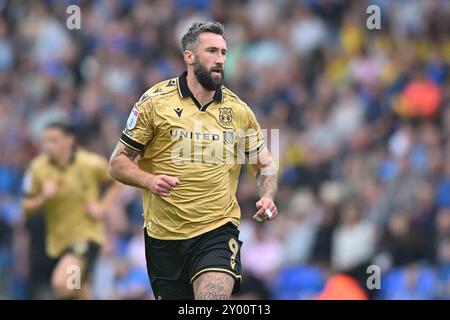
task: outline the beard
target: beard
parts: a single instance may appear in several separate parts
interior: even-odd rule
[[[194,73],[199,83],[205,88],[211,91],[214,91],[222,85],[224,76],[224,71],[222,67],[215,66],[209,69],[209,70],[200,63],[197,56],[194,63]],[[212,76],[211,74],[213,70],[220,70],[220,76]]]

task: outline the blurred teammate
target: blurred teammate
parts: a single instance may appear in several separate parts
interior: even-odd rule
[[[277,187],[276,167],[266,146],[257,121],[251,109],[233,93],[222,85],[227,48],[222,24],[215,22],[193,24],[182,38],[182,48],[187,71],[178,77],[164,81],[147,90],[133,108],[119,142],[110,159],[110,174],[122,183],[142,188],[145,223],[146,254],[148,271],[156,299],[228,299],[238,289],[241,278],[239,230],[240,209],[235,197],[241,165],[236,161],[238,153],[242,152],[257,174],[260,197],[254,219],[271,220],[278,214],[274,199]],[[225,155],[232,154],[233,161],[229,162]],[[141,157],[137,165],[134,161],[139,154]]]
[[[106,210],[121,189],[120,184],[113,182],[108,173],[107,166],[107,160],[96,154],[88,152],[76,146],[74,128],[69,124],[61,122],[55,122],[48,125],[44,131],[42,142],[43,153],[32,160],[24,180],[24,197],[22,203],[22,208],[27,215],[41,208],[46,212],[46,250],[49,257],[56,259],[57,263],[52,275],[51,285],[55,296],[62,299],[83,298],[90,298],[89,287],[87,280],[90,268],[92,267],[103,241],[103,227],[101,219]],[[105,191],[104,196],[100,198],[101,187],[112,182],[113,184]],[[80,279],[76,279],[79,270]]]

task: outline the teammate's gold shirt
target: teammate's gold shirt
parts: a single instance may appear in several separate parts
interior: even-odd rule
[[[223,86],[216,90],[213,100],[203,106],[194,98],[187,85],[186,72],[179,77],[164,81],[147,90],[133,108],[121,137],[121,141],[129,147],[142,152],[138,164],[141,169],[156,175],[167,175],[179,178],[180,184],[172,190],[170,197],[160,197],[147,190],[143,190],[144,225],[149,235],[155,238],[176,240],[191,238],[216,228],[228,222],[239,225],[240,209],[235,197],[242,160],[246,155],[255,154],[264,148],[264,139],[260,131],[260,127],[251,109],[233,93]]]
[[[88,240],[100,244],[104,241],[103,227],[101,222],[90,217],[86,210],[86,202],[91,201],[99,201],[102,184],[112,181],[108,173],[108,164],[106,159],[96,154],[77,149],[74,153],[70,164],[64,168],[57,167],[46,155],[39,155],[31,162],[24,181],[24,188],[25,196],[33,196],[41,193],[43,182],[51,180],[57,181],[59,187],[57,193],[45,203],[44,209],[46,216],[46,251],[49,256],[56,257],[63,253],[69,246],[83,243]]]

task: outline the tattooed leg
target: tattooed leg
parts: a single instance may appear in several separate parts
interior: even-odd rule
[[[219,272],[207,272],[202,274],[194,281],[193,285],[195,300],[226,300],[230,299],[234,285],[234,281],[233,277],[227,274]]]

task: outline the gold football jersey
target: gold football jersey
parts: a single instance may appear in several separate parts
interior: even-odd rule
[[[108,163],[106,159],[96,154],[79,149],[74,152],[71,163],[66,168],[61,168],[51,162],[47,156],[42,154],[33,159],[25,176],[24,183],[24,190],[25,196],[33,196],[41,192],[42,185],[45,181],[52,180],[58,182],[59,188],[55,196],[48,200],[43,207],[46,217],[46,246],[47,254],[52,257],[57,257],[68,247],[80,243],[84,243],[88,240],[101,244],[103,240],[103,227],[101,222],[90,217],[86,210],[86,202],[99,200],[101,184],[113,181],[108,172]]]
[[[185,72],[180,77],[164,81],[147,90],[133,108],[120,139],[122,143],[140,152],[142,156],[138,162],[140,168],[155,175],[167,175],[179,178],[180,184],[173,189],[170,197],[160,197],[147,190],[143,191],[144,224],[150,237],[161,239],[188,239],[209,231],[229,222],[239,225],[240,209],[235,197],[241,165],[249,154],[256,154],[264,148],[265,144],[259,125],[252,110],[233,93],[223,86],[217,89],[213,99],[203,106],[194,97],[188,87]]]

